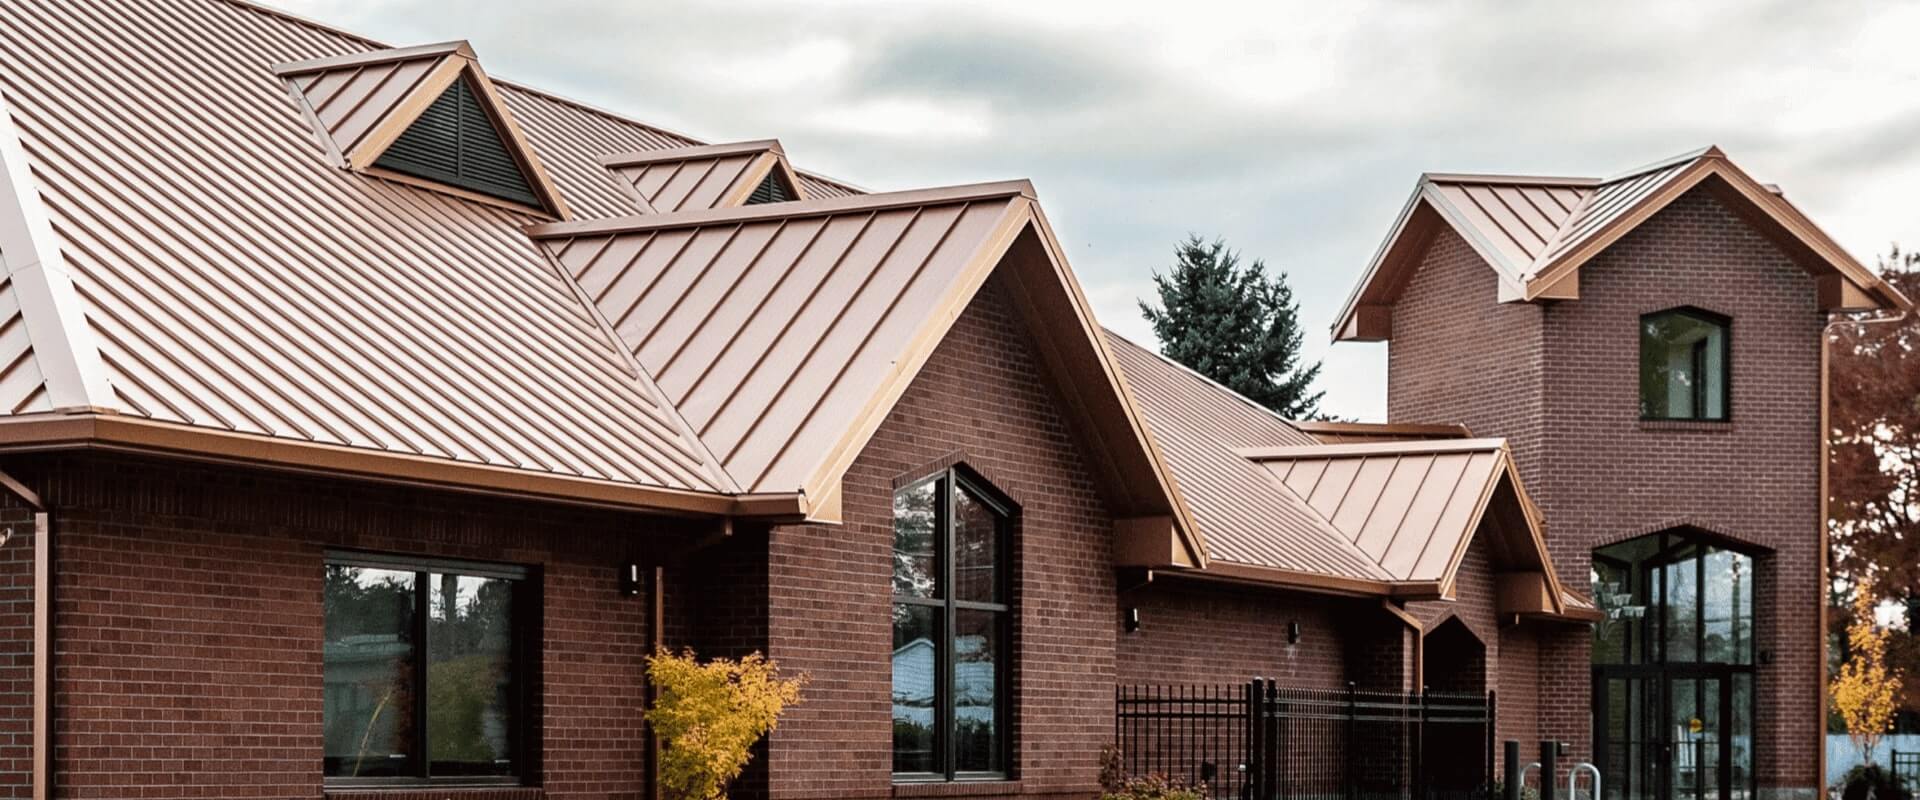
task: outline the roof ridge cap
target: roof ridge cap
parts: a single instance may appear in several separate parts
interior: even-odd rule
[[[1422,172],[1422,182],[1489,183],[1514,184],[1592,188],[1601,184],[1604,179],[1589,177],[1533,175],[1527,174],[1473,173],[1443,172]]]
[[[1724,154],[1717,146],[1709,145],[1672,156],[1664,158],[1611,175],[1601,180],[1602,185],[1621,182],[1663,169],[1705,158],[1725,158]]]
[[[776,137],[742,141],[645,150],[637,150],[600,156],[597,160],[603,166],[611,168],[699,158],[766,152],[785,153],[783,146]]]
[[[1036,199],[1032,183],[1025,179],[968,184],[885,193],[868,194],[712,209],[704,209],[657,214],[643,214],[607,219],[544,223],[525,227],[524,231],[535,240],[592,235],[605,235],[678,228],[691,228],[772,219],[787,219],[871,210],[1017,197]]]

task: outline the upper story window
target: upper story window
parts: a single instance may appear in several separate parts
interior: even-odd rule
[[[1011,505],[960,469],[950,469],[899,490],[894,497],[892,709],[894,774],[901,780],[948,780],[1005,777],[1009,754],[1009,683],[1011,614],[1008,561]]]
[[[1640,330],[1640,380],[1641,418],[1652,420],[1697,420],[1720,421],[1728,419],[1728,395],[1730,366],[1729,319],[1694,308],[1679,308],[1642,316]]]
[[[524,622],[528,601],[525,570],[516,567],[352,554],[329,554],[324,589],[324,776],[332,784],[514,783],[528,771],[524,755],[530,718],[525,700],[524,647],[530,632]]]

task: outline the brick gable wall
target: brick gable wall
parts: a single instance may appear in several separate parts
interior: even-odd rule
[[[1816,787],[1815,764],[1825,718],[1818,707],[1818,610],[1825,599],[1818,584],[1820,507],[1818,500],[1819,352],[1823,322],[1811,276],[1705,190],[1695,189],[1583,267],[1580,300],[1551,307],[1546,318],[1549,373],[1546,469],[1528,484],[1553,527],[1553,555],[1565,579],[1585,586],[1591,548],[1685,521],[1774,552],[1756,563],[1757,647],[1773,659],[1759,668],[1755,763],[1760,787]],[[1722,424],[1638,422],[1638,321],[1641,314],[1681,305],[1697,306],[1732,318],[1731,422]],[[1552,696],[1546,706],[1559,709],[1586,698],[1586,686]],[[1559,719],[1562,728],[1586,719]]]
[[[776,777],[772,791],[778,798],[864,798],[891,796],[890,653],[891,498],[897,483],[958,457],[1021,505],[1015,540],[1013,681],[1016,709],[1017,782],[994,787],[908,787],[903,793],[936,794],[960,788],[997,795],[1084,797],[1095,791],[1099,750],[1112,736],[1116,602],[1109,514],[1029,343],[1030,335],[995,278],[970,304],[851,467],[843,483],[844,525],[781,526],[770,533],[770,653],[785,666],[811,673],[808,698],[772,737],[769,769]]]
[[[1818,508],[1818,352],[1821,323],[1810,278],[1771,243],[1706,192],[1697,190],[1672,204],[1582,268],[1580,300],[1549,304],[1498,304],[1496,275],[1455,233],[1442,231],[1395,309],[1389,360],[1389,419],[1398,422],[1461,422],[1480,435],[1508,437],[1524,480],[1548,519],[1550,549],[1564,582],[1585,588],[1592,548],[1686,521],[1776,551],[1761,562],[1757,598],[1762,650],[1772,652],[1774,662],[1760,667],[1756,764],[1762,789],[1811,790],[1822,716],[1817,708]],[[1638,421],[1638,316],[1678,305],[1697,305],[1733,317],[1732,423],[1726,424],[1649,424]],[[1538,736],[1573,741],[1577,758],[1591,758],[1589,634],[1580,628],[1538,630]],[[1518,665],[1502,660],[1503,682]]]

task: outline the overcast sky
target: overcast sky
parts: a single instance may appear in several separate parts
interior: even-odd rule
[[[710,141],[779,137],[796,164],[875,190],[1030,177],[1103,323],[1141,341],[1152,341],[1134,304],[1186,232],[1215,237],[1287,274],[1302,305],[1310,358],[1323,359],[1327,411],[1370,421],[1384,416],[1384,345],[1327,343],[1326,329],[1422,171],[1480,171],[1601,176],[1712,143],[1763,181],[1775,182],[1857,256],[1869,261],[1895,240],[1920,245],[1914,199],[1920,175],[1920,6],[1845,2],[1472,3],[1454,2],[1075,3],[1050,1],[702,3],[597,0],[270,0],[287,9],[400,45],[470,39],[489,71]]]

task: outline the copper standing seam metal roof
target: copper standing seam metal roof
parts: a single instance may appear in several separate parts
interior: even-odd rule
[[[1443,224],[1459,234],[1498,274],[1502,301],[1577,299],[1579,267],[1666,205],[1696,187],[1705,186],[1751,217],[1821,282],[1821,307],[1836,310],[1911,306],[1905,297],[1847,252],[1772,187],[1758,183],[1715,147],[1707,147],[1602,179],[1429,173],[1422,178],[1334,325],[1335,339],[1376,340],[1390,338],[1390,306],[1410,279],[1419,254]]]
[[[1126,534],[1149,533],[1142,564],[1205,567],[1212,558],[1238,577],[1352,593],[1432,592],[1458,564],[1428,553],[1461,551],[1485,510],[1459,499],[1511,477],[1480,454],[1464,456],[1450,494],[1361,462],[1341,497],[1412,498],[1390,533],[1298,483],[1321,436],[1381,437],[1383,430],[1307,432],[1132,344],[1102,335],[1025,181],[875,195],[793,168],[775,140],[712,146],[485,75],[465,42],[397,49],[236,0],[29,0],[0,6],[0,309],[0,442],[33,447],[101,445],[634,507],[835,520],[839,476],[988,276],[1006,282],[1071,408],[1103,453],[1094,461]],[[454,82],[464,80],[540,203],[537,209],[379,169],[380,152]],[[1548,227],[1579,216],[1596,192],[1521,221],[1545,255]],[[1442,477],[1458,462],[1414,441],[1398,459]],[[798,201],[743,206],[769,175]],[[1323,451],[1327,475],[1347,469],[1339,447]],[[1450,433],[1422,428],[1383,434],[1419,439]]]
[[[618,174],[624,184],[631,188],[635,201],[645,213],[668,213],[742,206],[757,187],[771,176],[793,190],[797,200],[809,199],[777,140],[762,140],[736,143],[639,152],[605,156],[599,162]]]
[[[792,169],[777,141],[708,145],[486,76],[465,42],[395,49],[236,0],[36,0],[0,4],[0,254],[8,269],[0,300],[0,441],[17,447],[110,446],[635,507],[834,521],[839,477],[988,274],[1007,282],[1050,361],[1072,377],[1059,387],[1093,434],[1123,540],[1158,537],[1151,564],[1204,566],[1205,551],[1026,182],[876,195]],[[459,80],[538,199],[539,208],[381,169],[381,153]],[[770,174],[785,202],[741,206]]]

